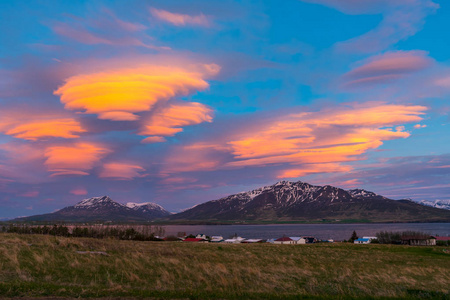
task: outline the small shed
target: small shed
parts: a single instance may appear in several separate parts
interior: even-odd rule
[[[304,236],[306,237],[302,237],[305,239],[306,243],[316,243],[317,241],[318,240],[314,237],[310,236]]]
[[[225,241],[223,240],[225,239],[221,236],[212,236],[210,242],[217,243]]]

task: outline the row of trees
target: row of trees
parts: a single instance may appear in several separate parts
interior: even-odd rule
[[[143,231],[130,227],[104,226],[95,226],[69,227],[61,225],[46,226],[11,225],[7,226],[2,226],[1,231],[5,233],[30,234],[39,234],[69,237],[82,237],[97,238],[101,239],[106,238],[113,238],[123,240],[152,241],[157,241],[162,240],[155,236],[155,233],[161,233],[161,228],[158,227],[153,230],[148,229]]]

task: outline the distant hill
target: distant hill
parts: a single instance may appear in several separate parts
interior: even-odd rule
[[[300,181],[296,182],[281,181],[273,185],[260,188],[252,191],[240,193],[204,203],[170,216],[170,220],[233,221],[303,221],[308,222],[322,221],[337,222],[342,221],[349,222],[450,222],[450,211],[422,205],[410,200],[393,200],[371,192],[360,189],[345,190],[327,185],[323,186],[314,186]]]
[[[142,222],[152,220],[169,216],[171,213],[167,211],[159,205],[152,203],[129,203],[125,205],[116,202],[106,195],[102,197],[96,197],[85,199],[73,206],[66,207],[53,213],[24,217],[15,219],[14,221],[52,221],[75,222],[88,222],[101,221],[124,222]]]

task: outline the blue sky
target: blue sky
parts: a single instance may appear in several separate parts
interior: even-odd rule
[[[174,212],[199,203],[282,180],[300,180],[319,185],[329,184],[345,188],[364,188],[395,199],[448,200],[450,160],[449,116],[450,75],[448,46],[450,42],[450,4],[444,1],[418,0],[378,0],[228,1],[1,1],[0,6],[0,191],[0,219],[49,212],[92,196],[108,195],[120,202],[155,202]]]

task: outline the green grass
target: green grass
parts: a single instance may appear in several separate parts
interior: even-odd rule
[[[236,245],[222,244],[196,244],[176,242],[143,242],[52,237],[53,236],[0,234],[0,297],[72,297],[99,298],[103,297],[211,299],[350,299],[398,298],[411,299],[449,299],[450,273],[450,249],[443,247],[416,247],[384,245],[324,244],[302,245],[240,244]],[[104,251],[109,255],[79,254],[75,251]]]

